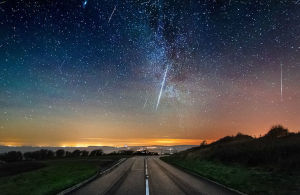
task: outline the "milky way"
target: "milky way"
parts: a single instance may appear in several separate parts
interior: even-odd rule
[[[162,0],[122,0],[26,1],[11,0],[0,2],[0,144],[38,144],[59,145],[71,143],[81,143],[83,138],[104,138],[101,144],[114,143],[132,143],[136,140],[159,139],[189,140],[214,139],[241,131],[255,136],[263,133],[272,125],[280,123],[294,131],[299,130],[300,100],[300,1],[266,1],[226,0],[222,1]]]

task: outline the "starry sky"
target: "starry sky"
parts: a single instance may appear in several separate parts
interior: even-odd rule
[[[155,145],[198,144],[203,140],[213,140],[240,132],[257,136],[266,133],[272,125],[281,124],[293,131],[300,131],[300,1],[294,0],[118,0],[0,0],[0,145],[72,146],[103,145],[117,146],[127,145]]]

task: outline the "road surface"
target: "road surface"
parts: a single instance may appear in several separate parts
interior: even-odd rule
[[[216,195],[231,195],[236,193],[214,183],[191,175],[168,164],[162,161],[157,157],[134,157],[127,160],[111,172],[103,176],[84,186],[71,194],[80,195],[98,194],[121,195],[163,195],[199,194]]]

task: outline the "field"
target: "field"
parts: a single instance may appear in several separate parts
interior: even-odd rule
[[[34,195],[47,194],[55,194],[84,180],[95,174],[99,170],[104,169],[110,166],[122,157],[116,156],[111,157],[105,156],[106,157],[92,158],[87,159],[85,158],[52,160],[33,162],[19,162],[9,165],[11,171],[6,171],[0,178],[0,189],[1,195],[8,195],[30,194]],[[0,167],[8,165],[0,165]],[[17,169],[20,172],[16,172]],[[15,166],[15,169],[12,167]]]

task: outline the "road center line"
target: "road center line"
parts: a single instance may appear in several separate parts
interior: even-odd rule
[[[148,174],[147,159],[146,157],[144,161],[145,167],[145,181],[146,191],[146,195],[149,195],[149,185],[148,176],[149,178]]]

